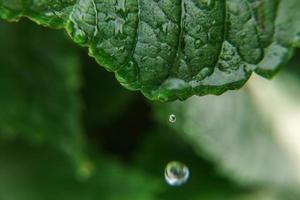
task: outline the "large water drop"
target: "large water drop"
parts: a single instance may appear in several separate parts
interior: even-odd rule
[[[189,171],[188,167],[184,164],[180,162],[176,161],[171,161],[173,162],[168,163],[165,169],[165,179],[168,184],[172,186],[180,186],[185,183],[186,183],[189,177]]]
[[[175,123],[177,119],[176,120],[176,115],[172,114],[169,116],[169,122],[174,123]]]

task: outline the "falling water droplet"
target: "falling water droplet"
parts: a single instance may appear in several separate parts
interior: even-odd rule
[[[175,121],[177,120],[175,115],[173,114],[172,113],[169,117],[169,122],[173,123],[177,122]]]
[[[173,161],[168,163],[165,169],[165,179],[168,184],[172,186],[180,186],[185,183],[186,183],[189,177],[189,170],[187,166],[180,162],[176,161]]]

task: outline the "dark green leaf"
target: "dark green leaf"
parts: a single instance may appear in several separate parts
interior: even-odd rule
[[[176,0],[155,1],[151,0],[63,0],[14,1],[8,0],[0,0],[0,17],[7,20],[17,20],[23,15],[43,25],[58,28],[65,27],[73,40],[83,46],[89,47],[90,54],[96,59],[99,64],[116,73],[117,79],[126,87],[133,90],[141,90],[149,99],[165,101],[177,99],[185,99],[193,95],[220,94],[227,90],[239,88],[248,80],[253,70],[266,77],[272,77],[277,70],[284,64],[291,54],[292,47],[299,46],[300,40],[300,16],[299,12],[300,4],[298,0]]]

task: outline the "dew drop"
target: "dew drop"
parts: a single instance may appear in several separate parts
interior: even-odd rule
[[[168,31],[168,24],[166,23],[165,22],[162,26],[162,31],[165,33],[169,32]]]
[[[78,29],[74,31],[73,34],[73,40],[77,43],[82,44],[86,43],[87,39],[86,33],[83,31],[79,29]]]
[[[296,41],[300,41],[300,33],[299,31],[296,35],[294,40]]]
[[[125,1],[126,0],[118,0],[116,4],[116,9],[119,11],[126,12]]]
[[[195,44],[194,44],[197,49],[198,49],[203,46],[203,42],[202,41],[198,39],[198,40],[195,41]]]
[[[199,0],[197,1],[201,4],[200,5],[207,9],[212,9],[214,7],[215,1],[209,0]]]
[[[108,14],[106,15],[105,15],[104,19],[106,23],[107,21],[107,23],[115,19],[113,15],[109,14]]]
[[[115,21],[115,35],[122,34],[123,34],[123,27],[125,22],[124,19],[120,18],[117,18]]]
[[[175,121],[177,120],[175,115],[173,114],[172,113],[169,117],[169,122],[173,123],[177,122]]]
[[[187,182],[187,181],[189,177],[189,171],[188,167],[184,164],[180,162],[176,161],[173,161],[168,163],[165,169],[165,179],[167,183],[171,186],[180,186]]]

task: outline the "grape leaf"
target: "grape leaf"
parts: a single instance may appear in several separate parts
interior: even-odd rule
[[[171,112],[177,116],[177,122],[171,125],[177,133],[181,135],[192,145],[199,154],[214,162],[222,172],[243,185],[258,186],[264,186],[279,189],[283,191],[295,191],[299,192],[298,188],[300,183],[300,162],[299,157],[300,153],[299,144],[299,129],[300,111],[298,101],[300,97],[299,81],[292,76],[282,73],[269,85],[266,81],[256,77],[245,88],[238,92],[229,92],[219,97],[209,96],[200,98],[196,97],[191,98],[185,102],[175,102],[170,104],[158,105],[156,113],[160,120],[170,124],[167,120]]]
[[[18,137],[33,142],[51,145],[77,157],[81,152],[83,143],[80,124],[80,102],[78,94],[79,86],[79,64],[77,51],[72,46],[65,38],[64,35],[56,31],[51,31],[38,28],[31,23],[12,24],[1,22],[0,27],[0,105],[1,109],[0,116],[0,130],[2,138],[13,138]]]
[[[289,59],[293,47],[299,46],[300,40],[300,16],[299,12],[300,4],[298,0],[142,0],[42,0],[35,1],[8,0],[0,0],[0,18],[8,20],[18,20],[23,15],[43,25],[58,28],[65,28],[74,41],[83,46],[89,47],[90,55],[94,57],[99,64],[108,70],[115,72],[117,78],[122,85],[132,90],[139,90],[147,97],[153,100],[168,101],[178,99],[185,99],[193,95],[220,94],[228,90],[240,88],[247,80],[254,71],[266,77],[272,77],[279,68]]]

